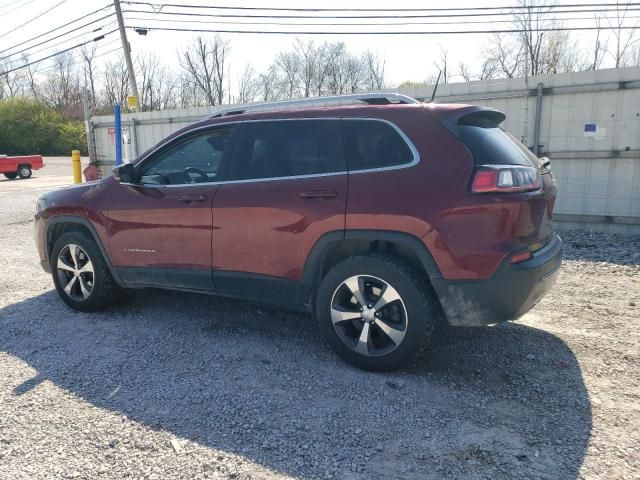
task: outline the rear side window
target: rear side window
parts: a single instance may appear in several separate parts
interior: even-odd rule
[[[248,122],[243,125],[238,142],[235,148],[229,174],[230,180],[241,180],[298,176],[340,172],[346,171],[346,167],[342,147],[338,120],[285,120],[283,121],[268,121]]]
[[[538,163],[536,157],[517,139],[501,128],[492,119],[479,115],[468,115],[458,121],[458,133],[460,138],[472,154],[475,165],[520,165],[537,167]]]
[[[378,120],[356,119],[344,119],[342,123],[343,127],[344,142],[348,165],[350,171],[389,167],[407,164],[415,159],[412,151],[398,131],[388,123]]]

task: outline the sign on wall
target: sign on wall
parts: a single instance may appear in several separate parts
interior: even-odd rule
[[[129,127],[122,127],[122,141],[123,145],[126,144],[130,144],[131,142],[131,137]],[[115,128],[113,127],[109,127],[107,131],[109,139],[109,143],[112,145],[115,145]]]

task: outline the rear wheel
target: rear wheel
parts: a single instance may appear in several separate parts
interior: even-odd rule
[[[63,301],[73,309],[83,311],[94,311],[107,307],[117,299],[120,289],[114,280],[102,255],[95,241],[82,232],[69,232],[61,236],[54,245],[51,256],[51,266],[54,283],[57,291]]]
[[[12,180],[16,178],[17,176],[17,172],[7,172],[9,173],[4,173],[4,176],[8,179]]]
[[[18,176],[22,179],[27,179],[31,177],[32,175],[32,171],[30,166],[26,165],[23,165],[18,168],[18,173],[17,171]]]
[[[430,294],[430,288],[423,278],[408,266],[392,257],[380,255],[367,255],[350,258],[333,267],[322,280],[316,300],[316,314],[321,331],[329,344],[341,357],[359,368],[379,371],[396,369],[408,364],[430,339],[436,320],[436,306]]]

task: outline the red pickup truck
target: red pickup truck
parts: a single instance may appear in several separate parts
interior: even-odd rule
[[[17,177],[24,179],[30,178],[33,170],[37,170],[44,167],[44,162],[42,156],[38,155],[31,155],[27,156],[0,156],[0,171],[7,179],[14,179]]]

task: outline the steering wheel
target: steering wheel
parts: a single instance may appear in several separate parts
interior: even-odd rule
[[[191,172],[192,172],[200,176],[206,180],[204,181],[210,181],[209,177],[206,173],[199,169],[194,167],[189,167],[184,170],[184,171],[187,175]]]

